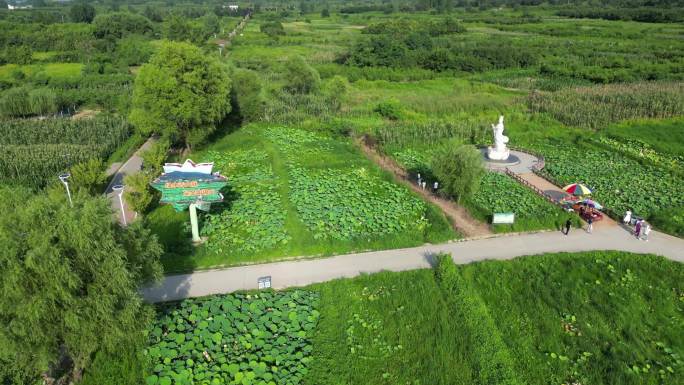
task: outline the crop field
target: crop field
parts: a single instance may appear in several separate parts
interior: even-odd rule
[[[684,340],[681,334],[684,272],[682,265],[658,257],[614,252],[595,252],[578,254],[553,254],[518,259],[506,262],[485,262],[461,266],[442,261],[435,270],[377,274],[316,285],[309,288],[320,293],[320,320],[313,337],[312,366],[304,384],[559,384],[678,384],[683,368]]]
[[[172,244],[164,263],[168,272],[221,265],[231,265],[288,257],[326,255],[357,250],[404,247],[447,240],[456,236],[442,213],[436,208],[424,202],[404,188],[392,183],[391,177],[382,173],[359,153],[348,139],[340,139],[295,128],[252,125],[229,135],[197,156],[199,160],[216,162],[214,167],[229,179],[225,202],[202,216],[201,233],[208,238],[207,245],[188,257],[186,248],[173,243],[173,237],[164,234],[172,229],[166,222],[170,221],[182,229],[188,213],[173,213],[169,207],[158,208],[149,218],[151,225]]]
[[[299,384],[308,371],[312,348],[310,339],[319,318],[317,293],[303,290],[284,292],[265,292],[254,294],[236,294],[184,301],[164,308],[150,332],[150,344],[145,353],[151,362],[152,373],[145,378],[146,385],[228,384]]]
[[[0,182],[18,183],[33,187],[41,187],[52,181],[56,181],[57,175],[68,170],[73,165],[95,158],[105,159],[121,145],[130,134],[130,129],[126,120],[116,116],[103,115],[97,117],[75,121],[68,118],[56,118],[40,120],[5,120],[0,125]]]

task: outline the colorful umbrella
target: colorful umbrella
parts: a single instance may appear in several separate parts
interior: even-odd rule
[[[590,199],[586,199],[582,200],[582,202],[589,206],[593,207],[599,210],[602,210],[603,208],[604,207],[597,202],[596,202]]]
[[[574,195],[575,196],[582,196],[591,194],[591,190],[587,187],[584,185],[580,183],[575,183],[564,187],[563,190],[570,194]]]

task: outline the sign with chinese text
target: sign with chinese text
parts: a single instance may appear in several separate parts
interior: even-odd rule
[[[196,164],[189,159],[183,164],[167,163],[164,167],[164,173],[150,184],[162,194],[160,203],[173,205],[176,210],[181,211],[188,207],[190,204],[194,204],[203,209],[207,208],[208,204],[222,201],[223,197],[220,191],[227,183],[227,179],[217,173],[211,174],[213,163],[206,163]]]

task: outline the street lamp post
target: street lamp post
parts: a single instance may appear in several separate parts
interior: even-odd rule
[[[112,190],[117,193],[120,205],[120,208],[124,226],[127,226],[127,221],[124,206],[123,199],[122,197],[124,189],[124,185],[116,185],[112,187]]]
[[[66,189],[67,194],[70,205],[70,207],[73,207],[73,203],[72,200],[68,183],[68,178],[71,176],[70,173],[65,173],[58,176],[60,180],[64,185]]]

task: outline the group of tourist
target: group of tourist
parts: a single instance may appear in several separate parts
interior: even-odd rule
[[[418,173],[417,176],[417,185],[424,190],[425,190],[427,186],[427,182],[424,180],[422,178],[420,173]],[[436,193],[439,188],[439,184],[436,180],[433,184],[432,189],[433,187],[433,192]]]
[[[624,215],[623,220],[624,225],[629,226],[633,226],[633,233],[637,239],[648,241],[648,236],[651,230],[651,226],[644,219],[640,218],[633,217],[631,210],[627,210]]]

